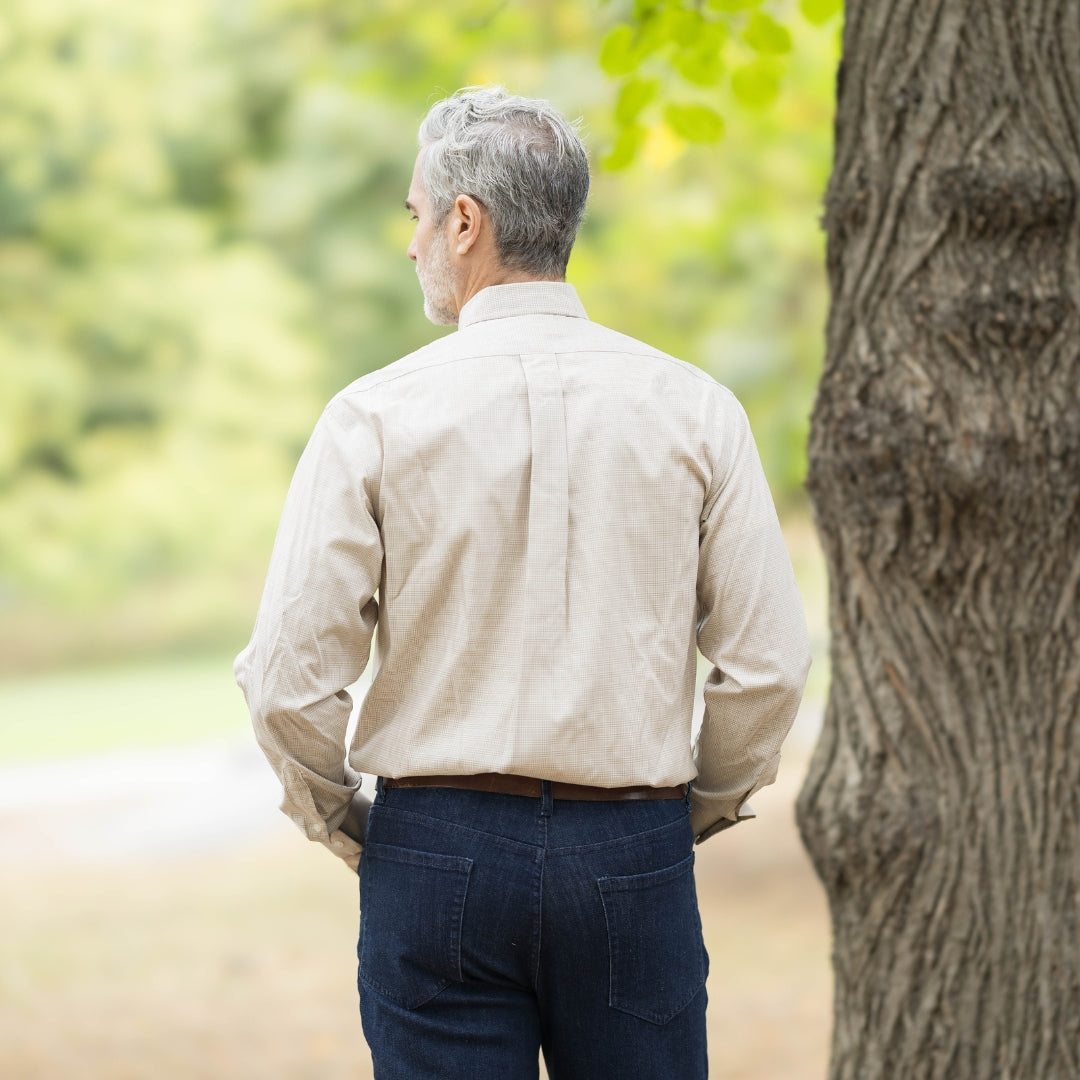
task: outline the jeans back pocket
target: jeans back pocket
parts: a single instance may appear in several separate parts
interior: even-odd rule
[[[673,866],[643,874],[598,878],[608,933],[610,973],[610,1006],[655,1024],[665,1024],[685,1008],[703,986],[708,970],[708,957],[704,945],[693,874],[694,853]]]
[[[461,982],[461,930],[472,862],[471,858],[439,854],[374,843],[364,847],[360,871],[361,919],[358,952],[360,981],[406,1009],[415,1009],[426,1003],[452,982]]]

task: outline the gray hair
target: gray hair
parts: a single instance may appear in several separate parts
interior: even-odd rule
[[[548,277],[562,278],[584,213],[589,187],[588,156],[575,127],[544,100],[511,95],[503,87],[468,87],[433,105],[421,125],[418,140],[422,151],[421,178],[436,221],[441,222],[462,193],[476,199],[490,215],[497,252],[504,266]]]

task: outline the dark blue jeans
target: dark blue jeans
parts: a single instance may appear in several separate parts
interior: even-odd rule
[[[361,915],[358,951],[360,1010],[377,1080],[435,1079],[520,1080],[537,1077],[541,1047],[551,1080],[707,1079],[705,979],[708,965],[694,885],[692,837],[687,800],[590,802],[552,800],[547,785],[541,798],[435,788],[381,790],[371,811],[360,869]]]

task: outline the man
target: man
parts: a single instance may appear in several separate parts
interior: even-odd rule
[[[435,104],[420,128],[420,150],[406,205],[417,223],[411,246],[429,318],[459,331],[353,383],[332,400],[313,433],[289,492],[252,641],[236,662],[260,744],[284,784],[283,810],[311,837],[359,868],[362,894],[358,981],[362,1020],[378,1078],[536,1077],[541,1047],[552,1080],[705,1076],[705,955],[694,887],[692,845],[737,820],[748,795],[775,778],[780,746],[797,709],[808,665],[805,625],[788,557],[745,415],[731,394],[702,371],[589,321],[564,273],[589,190],[587,155],[573,128],[545,102],[474,88]],[[348,687],[364,670],[376,626],[375,669],[347,755]],[[713,663],[697,745],[690,739],[697,648]],[[366,829],[355,813],[360,772],[380,777]]]

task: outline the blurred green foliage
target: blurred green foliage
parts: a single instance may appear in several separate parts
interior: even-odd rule
[[[840,11],[843,0],[800,0],[797,9],[793,0],[686,0],[607,0],[619,17],[603,39],[599,58],[602,68],[614,79],[622,79],[615,111],[616,138],[603,163],[614,170],[628,167],[638,155],[650,126],[662,123],[675,135],[690,142],[713,143],[721,137],[725,129],[723,113],[733,100],[741,109],[764,110],[777,101],[793,47],[793,32],[786,24],[802,20],[818,27],[830,23]],[[660,107],[650,108],[659,97]]]
[[[706,368],[735,390],[749,410],[780,503],[799,503],[806,421],[819,364],[825,296],[817,206],[827,177],[837,40],[828,0],[783,5],[714,0],[704,6],[715,32],[685,21],[680,3],[623,5],[575,0],[457,0],[437,7],[414,0],[192,0],[176,5],[129,0],[0,0],[0,671],[64,659],[212,644],[238,648],[250,626],[276,522],[294,462],[325,400],[342,385],[431,339],[413,269],[403,254],[412,229],[402,206],[415,152],[415,127],[430,102],[464,84],[496,81],[583,117],[594,160],[611,159],[632,139],[634,167],[619,172],[594,168],[594,197],[569,272],[592,316]],[[733,43],[763,56],[783,55],[784,71],[770,107],[748,109],[727,55]],[[671,10],[670,41],[657,45],[677,74],[639,64],[636,19],[659,7]],[[693,99],[671,93],[672,77],[709,95]]]

